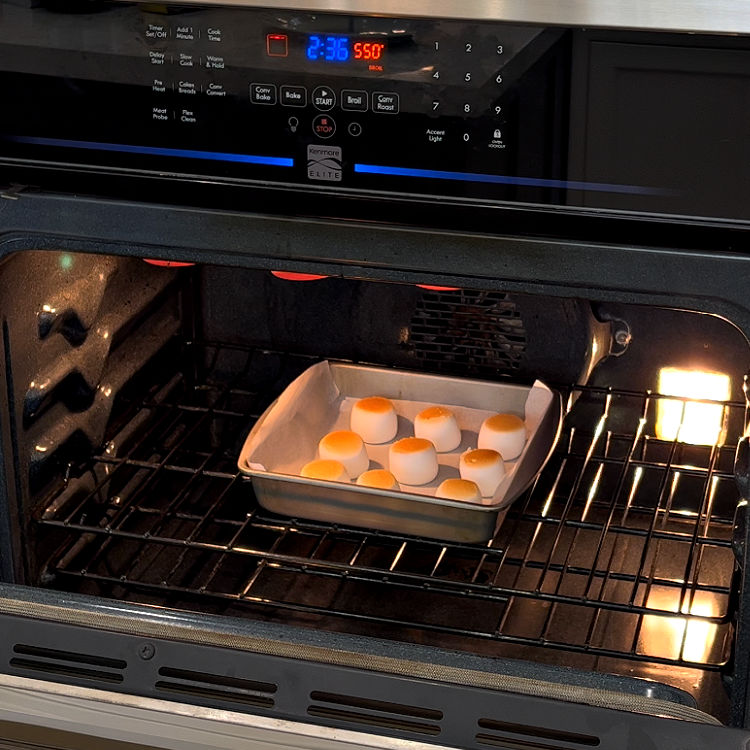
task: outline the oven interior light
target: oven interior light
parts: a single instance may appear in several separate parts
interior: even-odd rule
[[[724,416],[724,407],[718,403],[705,403],[705,401],[727,401],[731,396],[731,381],[727,374],[715,372],[666,367],[659,370],[658,390],[661,395],[677,397],[658,399],[657,406],[656,437],[660,439],[700,445],[715,445],[720,442],[723,428]]]

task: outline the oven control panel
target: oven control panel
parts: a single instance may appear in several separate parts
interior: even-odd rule
[[[0,123],[0,157],[213,177],[217,179],[301,184],[313,189],[337,189],[533,200],[565,188],[562,179],[566,85],[563,65],[569,56],[569,38],[564,30],[499,23],[357,16],[243,8],[105,3],[87,15],[5,5],[0,37],[0,80],[5,98]]]

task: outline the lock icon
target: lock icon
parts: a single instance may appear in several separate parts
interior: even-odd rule
[[[499,129],[495,129],[493,135],[494,139],[501,139],[502,137],[501,130]]]

